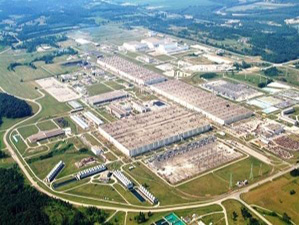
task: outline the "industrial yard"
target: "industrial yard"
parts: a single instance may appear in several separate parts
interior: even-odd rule
[[[199,140],[185,144],[179,146],[175,148],[167,150],[161,154],[154,156],[148,160],[149,166],[152,169],[158,174],[163,177],[172,184],[175,184],[189,179],[199,174],[217,167],[234,160],[242,156],[243,155],[237,152],[225,145],[221,143],[217,142],[216,138],[212,136],[208,136]]]
[[[69,201],[98,206],[117,208],[115,216],[119,217],[123,209],[134,209],[135,211],[121,216],[131,218],[136,211],[165,210],[169,208],[190,207],[245,191],[251,187],[255,187],[278,174],[298,159],[299,142],[298,111],[299,91],[295,88],[268,87],[268,89],[260,88],[229,78],[227,74],[233,67],[233,57],[214,48],[142,30],[138,39],[134,40],[119,41],[118,45],[107,42],[101,45],[81,38],[71,39],[63,45],[77,46],[79,53],[45,68],[60,71],[67,70],[52,76],[40,77],[32,82],[37,96],[29,100],[36,114],[19,124],[10,131],[7,137],[28,171],[42,188],[55,196],[60,196]],[[198,221],[196,210],[189,208],[187,214],[156,213],[152,220],[175,221],[187,224],[191,221]],[[220,216],[223,223],[224,211],[219,211],[214,217]],[[210,79],[200,75],[213,72]],[[266,91],[278,89],[274,94]],[[198,81],[192,80],[193,75]],[[222,205],[221,200],[216,206]]]

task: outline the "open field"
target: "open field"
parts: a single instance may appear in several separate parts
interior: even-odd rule
[[[114,90],[110,88],[104,84],[100,83],[97,84],[93,85],[92,85],[88,87],[87,86],[87,90],[90,96],[106,93]]]
[[[39,132],[38,128],[34,125],[30,125],[28,126],[22,127],[18,129],[19,132],[24,139],[26,139],[30,136]]]
[[[45,131],[54,129],[59,128],[50,120],[48,121],[42,122],[37,124],[37,126],[41,131]]]
[[[51,96],[50,95],[46,95],[45,97],[37,101],[44,107],[40,113],[37,117],[34,118],[35,121],[44,119],[51,118],[60,114],[65,113],[71,110],[71,108],[65,103],[61,103],[59,102]]]
[[[124,89],[125,87],[123,85],[116,83],[118,82],[112,81],[109,81],[105,82],[106,85],[116,90]]]
[[[33,82],[33,79],[42,78],[51,76],[52,75],[43,70],[39,68],[35,70],[28,67],[21,66],[16,68],[15,71],[9,71],[7,68],[10,63],[17,62],[22,63],[31,61],[34,58],[41,55],[40,53],[29,54],[22,52],[17,53],[11,50],[10,50],[0,55],[0,77],[1,83],[0,85],[3,89],[11,94],[26,98],[35,98],[41,96],[35,89],[36,84]],[[21,82],[22,79],[25,82]]]
[[[215,213],[215,214],[204,216],[201,220],[206,224],[221,225],[226,222],[225,221],[224,214],[222,213]]]
[[[15,131],[12,133],[12,141],[13,143],[21,154],[25,153],[24,152],[27,148],[27,146],[21,138],[20,135],[18,135]],[[13,137],[14,135],[15,137],[14,139]]]
[[[3,151],[8,155],[8,156],[4,158],[0,159],[0,168],[8,168],[14,165],[15,163],[15,162],[12,157],[9,156],[9,152],[6,150]]]
[[[260,82],[266,82],[267,80],[263,75],[255,74],[243,74],[237,73],[233,74],[229,73],[224,76],[226,77],[243,82],[253,85],[257,87]]]
[[[126,213],[124,212],[120,212],[120,211],[118,212],[112,217],[110,221],[111,223],[123,225],[125,221],[125,219]]]
[[[243,207],[245,206],[239,202],[235,200],[227,200],[222,203],[225,208],[226,208],[229,224],[230,225],[239,225],[248,224],[249,220],[244,218],[242,215],[241,210],[242,206]],[[234,221],[233,216],[233,212],[236,212],[238,216],[237,217]],[[251,212],[249,213],[251,213],[253,217],[257,219],[257,216]],[[265,223],[260,223],[263,224]],[[259,222],[261,222],[260,220]]]
[[[272,182],[267,183],[262,186],[251,191],[247,193],[242,196],[245,201],[250,204],[254,204],[275,212],[281,215],[286,212],[297,225],[299,222],[299,206],[298,202],[299,184],[299,177],[293,177],[288,174],[277,179]],[[289,194],[292,189],[296,192],[294,195]]]
[[[5,132],[3,131],[4,132],[0,132],[0,150],[5,148],[5,146],[3,142],[3,137]]]
[[[124,199],[120,196],[112,186],[106,185],[95,184],[89,183],[89,184],[81,186],[70,191],[68,193],[95,198],[100,199],[125,203]]]

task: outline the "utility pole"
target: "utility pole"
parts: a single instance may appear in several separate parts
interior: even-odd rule
[[[253,175],[253,164],[251,164],[251,168],[250,175],[249,179],[252,180],[253,180],[254,176]]]

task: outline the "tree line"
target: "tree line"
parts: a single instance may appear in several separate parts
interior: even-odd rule
[[[28,225],[51,224],[55,225],[58,224],[81,225],[104,224],[108,225],[111,223],[104,223],[108,217],[108,214],[104,211],[93,207],[87,208],[75,208],[70,204],[57,199],[51,198],[46,195],[39,192],[32,187],[24,183],[24,179],[17,166],[8,169],[0,168],[0,193],[1,191],[0,200],[0,224],[7,225],[24,224]]]
[[[2,118],[4,117],[12,119],[21,118],[26,117],[32,115],[32,107],[25,101],[17,98],[11,95],[9,95],[5,93],[0,93],[0,125],[3,123]]]

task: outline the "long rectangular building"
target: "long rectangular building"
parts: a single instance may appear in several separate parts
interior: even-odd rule
[[[98,64],[103,67],[110,70],[116,74],[120,76],[124,77],[140,85],[150,85],[168,80],[163,76],[159,74],[145,68],[118,56],[111,56],[113,57],[101,58],[97,60]]]
[[[111,102],[117,100],[121,99],[126,98],[128,97],[128,93],[122,90],[116,90],[114,91],[97,95],[87,98],[87,102],[91,105],[98,105]]]
[[[135,156],[173,143],[192,136],[208,131],[211,127],[209,123],[202,114],[190,111],[178,106],[169,106],[159,110],[133,116],[111,123],[103,125],[99,127],[99,133],[113,144],[125,154],[129,156]]]
[[[63,168],[65,165],[63,161],[59,161],[58,165],[57,163],[56,165],[50,172],[47,176],[46,179],[47,182],[49,183],[53,181],[58,174]]]
[[[224,125],[230,124],[237,121],[250,117],[253,113],[249,110],[243,107],[201,89],[180,81],[176,80],[170,80],[165,82],[153,85],[151,88],[153,90],[157,93],[162,95],[184,106],[189,109],[202,113],[209,118],[219,124]]]
[[[34,143],[51,138],[56,137],[62,135],[66,134],[64,133],[66,132],[62,129],[51,129],[53,130],[45,131],[41,131],[36,134],[32,135],[29,137],[28,138],[28,139],[30,143]]]

